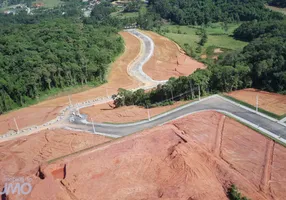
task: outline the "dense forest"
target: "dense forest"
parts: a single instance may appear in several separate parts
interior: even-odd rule
[[[8,6],[13,5],[21,4],[25,4],[29,6],[31,6],[33,1],[34,0],[0,0],[0,7]]]
[[[285,8],[286,6],[286,1],[284,0],[270,0],[269,5],[275,6],[278,7]]]
[[[246,0],[242,1],[238,0],[150,0],[149,4],[155,12],[160,14],[161,17],[170,20],[175,23],[182,25],[194,25],[207,24],[212,22],[233,21],[246,21],[259,20],[282,19],[283,15],[279,13],[273,12],[265,8],[264,1],[260,0]]]
[[[82,84],[93,81],[99,83],[104,81],[106,71],[109,65],[119,53],[123,51],[123,41],[117,33],[117,29],[109,27],[87,25],[68,19],[53,19],[34,24],[22,25],[16,24],[0,25],[0,113],[7,111],[22,105],[39,96],[42,92],[50,90],[53,88],[61,88],[78,84]]]

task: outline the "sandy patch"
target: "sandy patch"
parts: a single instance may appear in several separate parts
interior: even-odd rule
[[[251,89],[247,89],[235,91],[227,94],[228,95],[239,100],[246,102],[251,105],[256,106],[256,97],[258,94],[259,100],[259,107],[270,112],[274,113],[278,115],[282,115],[286,114],[286,95],[281,95],[279,94],[262,91],[250,88]]]
[[[223,53],[223,52],[220,48],[216,48],[215,50],[214,48],[214,53],[219,54],[219,53]]]
[[[153,40],[155,45],[154,54],[148,62],[144,65],[143,70],[148,76],[155,80],[166,80],[172,77],[186,76],[191,74],[197,69],[202,69],[206,67],[203,64],[195,60],[184,54],[177,44],[170,40],[153,32],[147,31],[141,31],[145,34],[149,36]]]

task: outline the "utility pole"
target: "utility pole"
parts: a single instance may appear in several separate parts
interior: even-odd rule
[[[198,89],[199,97],[199,102],[201,100],[200,95],[201,97],[200,86],[201,85],[198,85]]]
[[[91,118],[93,129],[94,135],[96,133],[94,123],[92,118]]]
[[[172,102],[174,100],[173,95],[173,91],[171,86],[171,90]]]
[[[194,99],[194,96],[192,83],[189,79],[190,88],[191,92],[191,98]]]
[[[72,103],[70,95],[68,96],[69,100],[70,107],[72,107]]]
[[[108,89],[106,88],[105,87],[106,91],[106,96],[108,99]]]
[[[76,110],[78,115],[80,116],[79,108],[79,104],[75,104],[76,106]]]
[[[257,94],[256,99],[256,112],[258,112],[259,102],[259,98]]]
[[[16,126],[17,132],[18,133],[19,133],[19,129],[16,119],[14,117],[14,122]]]
[[[150,114],[148,106],[147,107],[148,119],[150,122]]]

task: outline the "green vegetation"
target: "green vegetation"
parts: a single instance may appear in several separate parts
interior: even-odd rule
[[[255,22],[255,21],[243,24],[234,32],[234,36],[239,39],[250,40],[250,43],[240,52],[232,52],[226,55],[220,60],[218,64],[231,66],[235,68],[240,65],[244,65],[248,67],[250,71],[249,75],[250,75],[252,82],[252,87],[273,92],[286,93],[286,36],[286,20],[281,21],[275,21]]]
[[[42,6],[49,8],[53,8],[57,6],[58,6],[63,3],[61,0],[37,0],[32,3],[41,3],[45,4]]]
[[[235,185],[231,185],[231,186],[228,190],[228,198],[231,200],[251,200],[241,195],[241,193],[240,193]]]
[[[119,53],[123,52],[123,41],[117,34],[117,29],[109,27],[95,27],[91,25],[85,25],[79,22],[73,22],[67,19],[58,19],[50,21],[44,21],[38,24],[24,25],[15,25],[1,26],[0,31],[1,36],[0,43],[0,113],[2,113],[23,105],[29,104],[42,95],[47,93],[55,88],[61,88],[75,86],[80,84],[82,85],[91,82],[97,85],[105,81],[105,75],[109,65]]]
[[[260,20],[283,19],[283,17],[280,13],[272,12],[264,7],[264,1],[260,0],[242,1],[233,1],[217,0],[213,1],[203,0],[150,0],[149,3],[152,7],[153,11],[159,14],[163,18],[171,21],[177,24],[184,25],[197,25],[206,24],[214,22],[222,22],[243,21]]]
[[[239,40],[234,39],[232,35],[234,30],[241,24],[230,23],[226,25],[223,23],[214,23],[207,27],[197,26],[186,26],[168,25],[164,25],[158,29],[154,29],[159,33],[169,38],[179,44],[186,52],[194,57],[197,54],[201,55],[205,54],[211,58],[215,55],[214,50],[219,47],[221,51],[226,51],[230,50],[241,49],[247,45],[247,43]],[[201,38],[200,33],[201,29],[202,30],[206,31],[207,39],[204,45],[199,44]],[[198,47],[202,46],[199,52]]]

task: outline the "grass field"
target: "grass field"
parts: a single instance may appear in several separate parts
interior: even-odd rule
[[[280,8],[272,6],[270,6],[266,5],[266,7],[274,11],[279,12],[286,15],[286,8]]]
[[[232,37],[233,31],[241,24],[229,24],[226,32],[222,27],[220,23],[215,23],[210,26],[205,28],[207,33],[208,37],[207,43],[203,47],[200,55],[208,54],[214,55],[209,51],[213,51],[215,48],[219,48],[224,51],[229,50],[241,49],[248,44],[242,41],[236,40]],[[201,26],[188,26],[168,25],[164,25],[161,29],[164,36],[168,37],[177,43],[184,49],[184,44],[189,44],[193,50],[199,46],[198,43],[200,41],[200,37],[197,33]]]
[[[111,16],[120,18],[124,19],[122,18],[129,18],[138,17],[138,12],[129,12],[127,13],[120,11],[112,13],[111,12]]]
[[[48,8],[52,8],[57,6],[61,4],[62,3],[64,3],[59,0],[37,0],[32,3],[43,3],[44,5],[44,7]]]

